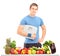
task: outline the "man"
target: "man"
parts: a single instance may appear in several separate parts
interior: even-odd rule
[[[18,28],[17,33],[20,35],[27,37],[31,37],[33,40],[26,38],[24,45],[24,47],[28,48],[33,46],[40,47],[41,47],[41,42],[43,42],[46,32],[46,28],[43,21],[40,17],[35,16],[37,11],[38,11],[38,5],[36,3],[32,3],[30,6],[29,11],[30,9],[30,14],[23,18]],[[32,34],[24,32],[23,31],[23,26],[21,25],[31,25],[37,27],[37,33],[36,34]],[[42,30],[42,35],[40,39],[39,37],[39,26],[40,26]]]

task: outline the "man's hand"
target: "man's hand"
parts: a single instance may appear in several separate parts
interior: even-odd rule
[[[42,43],[46,34],[46,29],[45,25],[43,25],[41,26],[42,30],[42,37],[38,40],[39,44],[41,41]]]
[[[36,38],[36,34],[34,34],[36,33],[32,34],[31,38],[34,39]]]
[[[38,40],[38,43],[44,42],[42,41],[45,39],[41,38]]]

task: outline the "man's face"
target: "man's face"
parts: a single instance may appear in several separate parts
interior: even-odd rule
[[[35,16],[38,9],[38,7],[36,6],[32,6],[30,9],[30,13]]]

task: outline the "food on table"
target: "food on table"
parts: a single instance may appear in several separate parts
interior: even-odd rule
[[[49,41],[45,41],[42,46],[43,47],[38,47],[32,46],[34,47],[26,48],[16,47],[16,41],[14,39],[12,42],[10,38],[7,38],[6,40],[6,44],[4,48],[5,48],[5,53],[8,54],[54,54],[56,52],[56,48],[55,43],[50,40]]]

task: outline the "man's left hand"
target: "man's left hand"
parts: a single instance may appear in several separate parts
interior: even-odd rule
[[[42,41],[45,39],[41,38],[38,40],[38,43],[44,42]]]

